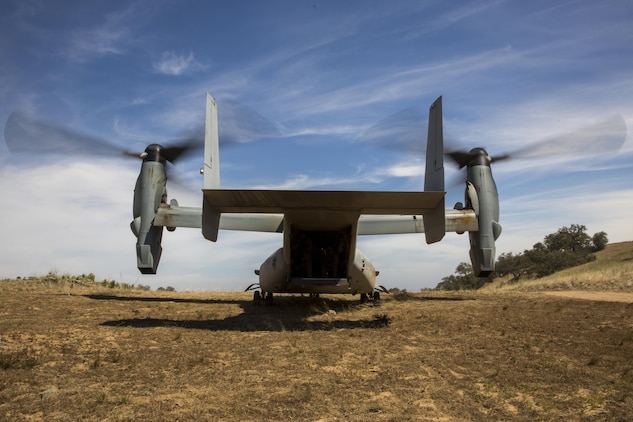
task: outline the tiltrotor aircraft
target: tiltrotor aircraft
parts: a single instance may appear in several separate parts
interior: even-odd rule
[[[220,177],[218,106],[213,96],[206,94],[202,207],[181,207],[174,199],[168,202],[166,165],[202,142],[189,139],[177,146],[165,147],[158,144],[150,144],[140,156],[143,160],[134,191],[132,231],[136,237],[137,266],[142,274],[156,274],[162,252],[161,242],[164,228],[171,231],[179,227],[198,228],[206,239],[217,242],[220,230],[273,232],[282,234],[282,246],[268,257],[255,272],[260,280],[248,288],[254,291],[254,302],[271,301],[275,293],[336,294],[359,294],[362,302],[381,298],[376,281],[378,272],[367,256],[356,248],[358,235],[424,233],[428,244],[441,241],[447,232],[469,233],[471,263],[476,276],[487,276],[495,270],[495,242],[501,234],[498,193],[491,171],[491,162],[511,158],[508,154],[491,158],[483,147],[467,151],[444,151],[441,96],[430,106],[429,114],[424,192],[221,189]],[[11,152],[48,149],[58,152],[67,142],[89,144],[91,153],[98,147],[105,150],[103,143],[14,113],[9,118],[5,127],[5,139]],[[553,138],[512,155],[526,157],[549,155],[593,147],[597,137],[603,141],[599,150],[619,149],[625,139],[626,125],[620,116],[614,120],[585,130],[585,139]],[[445,209],[444,154],[466,169],[465,204],[458,203],[453,209]],[[52,131],[63,141],[54,145]],[[48,143],[33,144],[40,139],[46,139]]]
[[[222,189],[220,183],[220,167],[217,105],[213,97],[207,93],[204,150],[202,208],[181,207],[174,201],[167,203],[165,163],[173,153],[156,144],[147,147],[135,189],[132,230],[137,238],[137,262],[139,270],[146,275],[156,273],[162,250],[161,241],[164,226],[170,231],[178,227],[200,228],[204,237],[213,242],[217,241],[219,230],[278,232],[284,237],[282,247],[272,253],[255,272],[259,277],[258,290],[254,290],[254,299],[271,301],[274,293],[341,294],[359,294],[362,301],[380,298],[375,282],[378,272],[367,256],[356,248],[358,235],[413,233],[425,233],[427,243],[439,242],[447,231],[462,233],[468,231],[470,238],[470,255],[475,274],[483,277],[495,270],[495,240],[500,236],[498,194],[490,169],[490,158],[483,149],[473,150],[461,158],[467,168],[466,205],[458,209],[445,210],[442,113],[442,98],[438,98],[430,108],[427,146],[424,192],[346,191]]]

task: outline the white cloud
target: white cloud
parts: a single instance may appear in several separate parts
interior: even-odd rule
[[[304,174],[300,174],[292,176],[283,182],[277,184],[259,185],[252,187],[255,189],[269,189],[292,190],[327,188],[330,189],[338,187],[358,186],[359,184],[369,182],[374,183],[378,180],[370,175],[357,175],[348,177],[342,176],[316,177]]]
[[[425,165],[422,161],[418,159],[418,160],[409,161],[409,160],[389,166],[385,168],[377,169],[374,172],[374,174],[382,176],[393,177],[416,177],[420,178],[424,175],[425,169]]]
[[[98,162],[89,163],[83,162],[30,167],[5,165],[1,174],[3,192],[9,200],[5,209],[8,214],[17,218],[4,228],[4,235],[13,241],[3,243],[1,262],[2,276],[41,274],[53,269],[72,272],[118,273],[129,267],[116,265],[124,261],[117,259],[126,252],[134,253],[133,242],[129,243],[131,233],[126,220],[131,219],[131,201],[135,175],[129,168]],[[125,237],[128,243],[120,242]]]
[[[205,67],[198,62],[192,52],[187,55],[176,54],[175,52],[167,51],[162,53],[161,58],[154,62],[153,67],[156,72],[167,75],[177,76],[190,73],[196,71],[205,69]]]

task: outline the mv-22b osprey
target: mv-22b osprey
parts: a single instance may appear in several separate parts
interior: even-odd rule
[[[469,233],[471,260],[475,276],[486,276],[495,270],[495,241],[500,235],[498,194],[490,169],[491,158],[484,149],[476,148],[453,157],[467,170],[465,205],[445,210],[442,110],[442,98],[438,98],[430,108],[429,117],[424,192],[221,189],[220,183],[220,166],[217,105],[213,97],[207,93],[206,102],[202,208],[180,207],[175,200],[167,202],[165,161],[172,161],[174,150],[155,144],[149,145],[142,155],[143,161],[135,189],[131,228],[137,239],[137,265],[142,274],[156,274],[162,251],[161,242],[164,227],[170,230],[180,227],[200,228],[205,239],[217,242],[219,230],[275,232],[283,236],[282,246],[268,257],[255,272],[260,282],[254,285],[254,302],[271,301],[274,293],[339,294],[359,294],[361,302],[380,299],[376,283],[378,272],[367,256],[356,248],[358,235],[424,233],[428,244],[442,240],[446,232]]]

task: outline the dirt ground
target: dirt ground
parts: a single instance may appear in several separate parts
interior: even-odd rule
[[[357,298],[278,297],[273,306],[253,306],[250,294],[149,292],[62,286],[23,281],[0,281],[0,420],[172,421],[177,420],[242,421],[294,420],[311,421],[576,420],[633,420],[633,303],[625,301],[584,300],[538,293],[426,293],[386,296],[380,305],[358,304]]]
[[[633,293],[623,292],[611,292],[589,291],[570,290],[572,291],[557,291],[547,292],[548,295],[571,298],[589,300],[613,302],[633,303]]]

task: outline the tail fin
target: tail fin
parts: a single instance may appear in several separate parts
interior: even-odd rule
[[[204,189],[216,189],[220,187],[219,151],[218,117],[216,99],[208,93],[206,95],[206,109],[205,132],[204,161],[204,180],[203,185]]]
[[[424,191],[429,191],[444,192],[444,188],[443,145],[442,102],[441,95],[431,106],[429,112],[429,118],[426,157],[426,163],[424,187]],[[427,244],[433,243],[442,240],[445,234],[445,202],[443,198],[432,213],[424,215],[423,220]]]
[[[203,175],[204,179],[203,184],[203,189],[220,189],[220,173],[218,120],[217,105],[215,99],[207,92],[206,97],[205,143]],[[219,228],[220,214],[214,211],[207,202],[206,198],[203,194],[202,233],[205,238],[212,241],[217,241]]]

